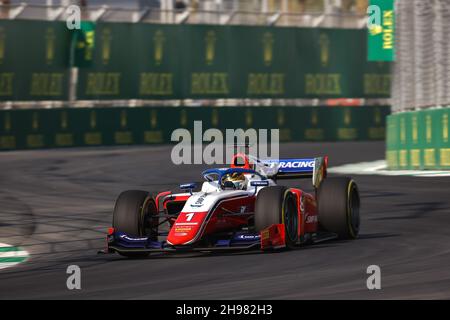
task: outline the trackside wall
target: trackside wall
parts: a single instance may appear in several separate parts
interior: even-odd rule
[[[387,121],[387,146],[386,157],[389,168],[396,169],[450,169],[450,152],[449,129],[450,108],[450,107],[398,113],[388,116]]]
[[[226,129],[250,128],[259,129],[280,129],[280,142],[315,141],[338,141],[383,140],[385,136],[385,119],[391,110],[389,106],[378,106],[374,107],[203,107],[189,107],[83,108],[40,109],[18,110],[0,110],[0,150],[7,150],[114,145],[159,144],[171,143],[171,133],[178,128],[193,129],[194,121],[202,120],[202,129],[219,128],[224,134]]]

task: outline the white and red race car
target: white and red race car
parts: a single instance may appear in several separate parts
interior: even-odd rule
[[[257,249],[264,250],[286,248],[294,248],[305,244],[338,238],[353,239],[357,237],[360,223],[359,214],[360,199],[356,183],[349,177],[327,177],[327,157],[304,159],[281,159],[277,161],[265,161],[250,157],[242,153],[238,153],[233,158],[229,168],[210,169],[203,172],[204,181],[200,191],[193,191],[197,186],[193,183],[181,184],[182,193],[174,193],[170,191],[161,192],[153,197],[149,192],[133,190],[121,193],[115,204],[112,227],[108,229],[106,253],[116,253],[129,257],[142,257],[154,252],[228,251]],[[277,181],[283,179],[301,179],[302,177],[312,179],[314,193],[307,193],[298,188],[293,188],[277,185]]]

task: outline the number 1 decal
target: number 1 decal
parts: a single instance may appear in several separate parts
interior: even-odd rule
[[[190,213],[186,214],[187,218],[186,221],[189,221],[187,222],[191,221],[195,213]]]

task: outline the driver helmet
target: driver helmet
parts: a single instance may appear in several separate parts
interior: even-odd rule
[[[234,185],[234,189],[242,190],[246,188],[247,182],[245,175],[243,173],[233,172],[235,173],[230,173],[223,176],[222,181],[222,183],[224,186],[233,184]]]

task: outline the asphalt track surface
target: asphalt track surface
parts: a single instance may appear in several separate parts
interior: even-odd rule
[[[450,178],[432,178],[377,176],[355,176],[362,196],[362,225],[359,239],[354,241],[333,241],[290,251],[271,253],[213,254],[192,254],[160,256],[137,260],[129,260],[116,255],[97,255],[96,251],[104,247],[105,232],[111,221],[111,214],[115,199],[120,192],[127,189],[141,189],[153,192],[175,188],[180,182],[199,181],[201,166],[174,166],[170,160],[170,146],[154,147],[133,147],[5,152],[0,154],[0,242],[23,246],[31,255],[31,259],[17,266],[0,271],[0,299],[264,299],[383,299],[402,298],[421,299],[450,298]],[[310,156],[329,154],[331,166],[384,158],[384,144],[380,142],[365,143],[286,144],[281,146],[281,156],[286,157]],[[82,274],[81,290],[66,289],[67,267],[73,264],[80,265]],[[381,269],[381,290],[368,290],[366,286],[368,265],[378,265]]]

